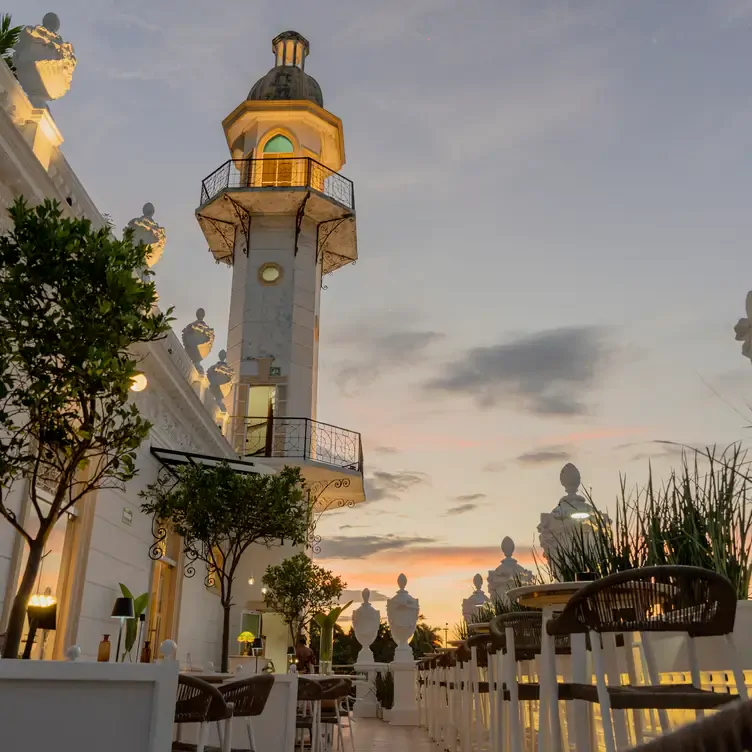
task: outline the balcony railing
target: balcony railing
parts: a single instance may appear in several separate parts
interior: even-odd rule
[[[310,188],[339,203],[350,210],[354,210],[354,190],[352,181],[311,158],[302,158],[288,157],[284,158],[267,157],[258,159],[229,160],[202,181],[201,206],[227,189],[251,189]]]
[[[305,418],[269,417],[250,417],[244,419],[244,429],[242,433],[243,446],[239,449],[242,456],[277,458],[305,459],[341,468],[363,472],[363,459],[361,437],[359,433]]]

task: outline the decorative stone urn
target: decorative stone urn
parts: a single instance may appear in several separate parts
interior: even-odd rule
[[[468,623],[472,621],[474,616],[478,613],[481,608],[489,602],[489,597],[482,591],[483,583],[483,576],[479,573],[474,576],[473,582],[475,589],[471,596],[463,600],[462,605],[462,612],[464,620]]]
[[[380,612],[370,604],[370,590],[367,588],[362,591],[362,604],[353,611],[352,618],[353,627],[357,641],[362,647],[358,655],[356,664],[371,663],[375,660],[370,647],[377,638],[381,617]]]
[[[413,655],[408,643],[414,635],[419,615],[419,602],[405,590],[407,579],[404,574],[400,574],[398,578],[399,591],[387,601],[387,614],[392,636],[397,645],[395,653],[395,662],[413,662]]]
[[[141,242],[150,247],[147,257],[147,265],[150,269],[158,262],[164,250],[166,239],[166,230],[153,219],[155,211],[154,205],[148,202],[142,208],[142,215],[129,221],[125,228],[133,231],[133,241],[136,245]]]
[[[204,322],[205,313],[204,309],[200,308],[196,312],[196,320],[184,328],[182,332],[182,342],[197,371],[201,375],[205,374],[201,362],[210,352],[215,339],[215,331]]]
[[[579,470],[571,463],[567,463],[563,468],[560,474],[560,481],[566,492],[552,512],[541,514],[541,520],[538,528],[540,545],[547,560],[551,563],[551,555],[555,553],[560,545],[577,530],[582,530],[585,536],[591,536],[595,520],[596,509],[577,492],[581,484],[581,478]],[[610,519],[604,516],[603,521],[610,524]]]
[[[496,569],[488,571],[488,589],[491,599],[503,601],[506,597],[507,590],[521,585],[532,584],[534,577],[533,573],[521,566],[513,556],[515,549],[515,542],[508,536],[502,540],[501,547],[504,558]]]
[[[228,395],[232,387],[234,376],[232,368],[226,362],[227,354],[225,350],[220,350],[219,355],[219,361],[208,369],[206,374],[209,382],[209,390],[221,410],[226,413],[227,409],[224,402],[224,398]]]
[[[77,60],[72,45],[64,41],[59,34],[60,20],[55,13],[47,13],[44,17],[41,25],[23,27],[13,53],[13,62],[18,80],[29,98],[36,107],[43,106],[45,102],[61,98],[69,91]]]

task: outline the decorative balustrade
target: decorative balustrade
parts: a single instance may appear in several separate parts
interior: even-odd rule
[[[354,189],[352,181],[311,158],[303,157],[265,157],[258,159],[239,159],[229,160],[204,179],[202,183],[200,204],[204,205],[228,189],[277,190],[288,188],[305,188],[314,190],[335,201],[350,210],[354,210]]]
[[[257,457],[302,459],[319,462],[341,468],[363,472],[363,457],[360,433],[305,418],[269,417],[250,417],[244,419],[244,429],[240,454],[247,457]]]

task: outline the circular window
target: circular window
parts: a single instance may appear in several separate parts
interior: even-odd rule
[[[269,263],[262,266],[259,271],[259,278],[262,283],[268,285],[276,284],[280,279],[282,275],[282,270],[277,264]]]

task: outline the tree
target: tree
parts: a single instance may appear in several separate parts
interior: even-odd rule
[[[424,655],[436,652],[442,645],[438,629],[429,626],[424,622],[419,622],[410,643],[414,658],[418,659]],[[394,659],[396,644],[392,637],[391,631],[387,622],[380,622],[376,640],[371,646],[375,661],[381,663],[391,663]]]
[[[112,238],[108,229],[93,231],[89,220],[64,218],[58,204],[47,201],[32,210],[20,197],[8,211],[15,227],[0,239],[0,488],[0,513],[21,535],[30,552],[11,610],[6,637],[5,658],[18,656],[25,615],[49,535],[59,518],[86,495],[100,488],[121,487],[136,474],[135,457],[152,424],[139,416],[136,405],[129,401],[129,389],[138,370],[132,346],[161,338],[169,327],[169,315],[155,310],[156,293],[148,269],[143,279],[136,274],[145,267],[148,246],[134,245],[128,232],[122,241]],[[31,520],[18,518],[7,502],[15,482],[27,480],[32,509]],[[52,490],[52,503],[46,504],[37,496],[37,485],[42,482]]]
[[[285,559],[280,565],[270,566],[262,578],[267,591],[264,597],[267,606],[282,616],[289,629],[292,646],[296,644],[303,631],[316,613],[332,607],[339,599],[346,585],[342,580],[331,572],[313,563],[305,553],[301,552],[292,557]]]
[[[219,586],[220,599],[224,614],[223,627],[221,671],[228,671],[230,624],[234,578],[242,556],[254,542],[269,547],[287,542],[297,546],[306,542],[310,516],[303,488],[304,483],[299,468],[284,467],[280,473],[272,475],[237,473],[226,462],[215,466],[187,465],[177,470],[177,480],[165,474],[141,494],[145,501],[140,508],[163,524],[169,524],[174,532],[181,536],[184,551],[190,562],[201,561],[207,565],[206,587]]]
[[[0,56],[15,75],[15,68],[12,61],[12,57],[10,53],[17,43],[22,30],[22,26],[11,27],[12,19],[10,14],[3,14],[0,17]]]

